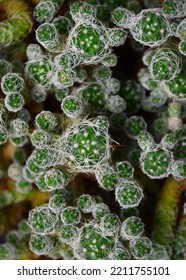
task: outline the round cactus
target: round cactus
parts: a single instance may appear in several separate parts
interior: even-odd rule
[[[154,150],[146,151],[141,154],[140,160],[140,164],[143,171],[146,174],[151,178],[155,179],[156,178],[164,178],[168,176],[170,172],[170,167],[172,163],[172,156],[171,152],[168,151],[161,148],[155,148]]]
[[[169,23],[166,17],[159,8],[155,8],[154,9],[150,9],[142,10],[136,17],[134,21],[134,23],[131,27],[130,30],[134,39],[147,46],[154,47],[162,45],[167,39],[170,34],[170,28]]]
[[[115,192],[116,199],[121,207],[124,208],[132,208],[138,206],[140,202],[143,197],[143,193],[141,189],[135,182],[131,181],[124,181],[124,182],[117,186]]]

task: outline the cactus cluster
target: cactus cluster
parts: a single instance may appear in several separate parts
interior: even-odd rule
[[[6,18],[0,22],[0,207],[0,259],[104,259],[109,260],[150,259],[186,259],[185,200],[184,193],[186,181],[186,64],[186,0],[147,1],[97,0],[78,1],[50,0],[33,1],[15,0],[2,0],[0,4],[0,8],[6,12]],[[123,71],[123,56],[127,60],[127,52],[141,61],[132,65],[132,75]]]

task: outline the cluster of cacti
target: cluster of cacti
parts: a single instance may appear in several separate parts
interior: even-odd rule
[[[186,259],[185,197],[183,197],[186,175],[186,61],[186,0],[176,0],[155,1],[149,0],[98,0],[76,1],[52,0],[31,1],[17,0],[2,0],[0,4],[0,8],[6,15],[0,23],[0,165],[0,259],[107,259],[121,260],[136,259]],[[123,57],[127,61],[125,51],[135,56],[138,62],[131,65],[133,74],[127,78],[127,73],[122,73]]]

